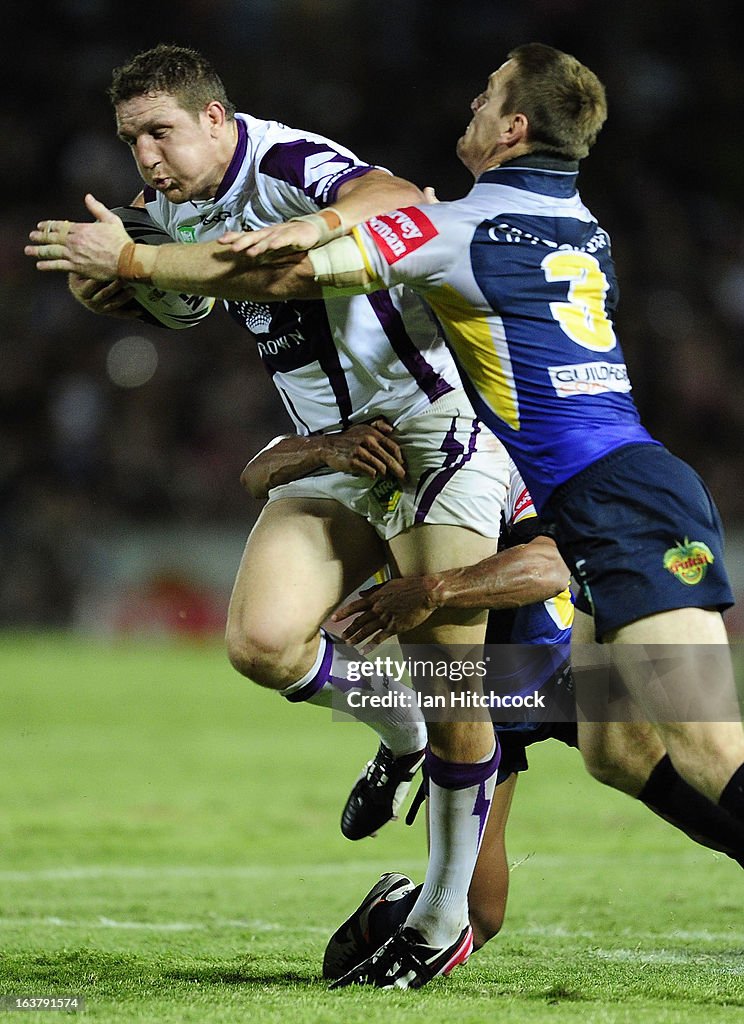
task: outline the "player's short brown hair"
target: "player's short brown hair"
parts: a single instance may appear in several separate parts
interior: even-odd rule
[[[586,157],[608,115],[604,87],[596,75],[573,56],[541,43],[528,43],[515,48],[507,56],[516,63],[516,69],[505,84],[506,97],[501,113],[523,113],[529,121],[528,139],[535,149],[574,159]]]
[[[138,53],[124,65],[114,70],[108,94],[114,106],[133,97],[162,92],[176,97],[183,109],[197,115],[210,102],[216,100],[223,105],[229,118],[233,118],[235,107],[228,98],[223,83],[210,62],[195,50],[171,44],[160,44],[154,48]]]

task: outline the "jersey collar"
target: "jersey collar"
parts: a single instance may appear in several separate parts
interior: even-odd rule
[[[237,117],[235,118],[238,134],[238,138],[235,150],[232,159],[213,199],[211,202],[217,202],[227,193],[234,183],[237,177],[246,155],[247,149],[247,129],[245,124],[241,118]]]
[[[478,178],[477,183],[498,184],[558,197],[569,197],[576,191],[576,183],[579,167],[578,161],[570,160],[539,152],[525,155],[486,171]]]

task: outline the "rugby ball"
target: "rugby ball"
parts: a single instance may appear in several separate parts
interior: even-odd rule
[[[163,290],[140,282],[131,282],[131,286],[135,293],[134,300],[143,309],[140,318],[143,322],[178,330],[195,326],[211,312],[216,299]],[[133,207],[120,207],[112,210],[122,221],[128,233],[135,243],[153,245],[169,244],[174,242],[173,238],[154,223],[145,209]]]

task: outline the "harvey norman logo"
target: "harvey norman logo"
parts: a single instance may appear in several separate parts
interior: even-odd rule
[[[551,381],[558,397],[568,397],[584,394],[592,395],[609,392],[628,393],[631,389],[626,365],[603,362],[585,363],[548,367]]]
[[[388,264],[392,264],[417,249],[426,242],[438,234],[436,228],[422,211],[414,207],[410,207],[372,218],[367,222],[367,226],[375,238],[377,245]]]

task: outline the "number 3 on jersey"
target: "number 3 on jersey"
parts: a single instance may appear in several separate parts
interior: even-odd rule
[[[551,312],[562,329],[571,340],[585,348],[599,352],[608,352],[616,346],[617,341],[612,325],[605,308],[605,299],[609,287],[607,279],[596,258],[590,254],[573,250],[565,250],[549,253],[541,263],[547,282],[568,281],[567,301],[555,301],[550,303]]]

